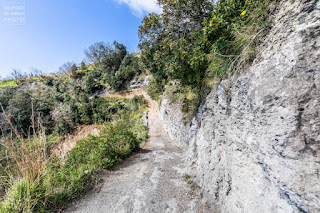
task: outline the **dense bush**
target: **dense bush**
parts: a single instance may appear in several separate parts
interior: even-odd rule
[[[93,93],[102,89],[103,88],[100,81],[101,77],[101,72],[97,70],[93,70],[93,71],[87,73],[87,74],[84,81],[84,86],[83,88],[86,93]]]
[[[2,106],[1,108],[0,106],[0,110],[1,114],[3,112],[2,108],[5,109],[9,106],[9,100],[13,98],[14,91],[11,89],[7,89],[5,90],[4,90],[0,96],[0,102]]]
[[[152,77],[147,88],[146,87],[147,92],[153,100],[159,100],[160,96],[163,92],[164,89],[162,85],[160,84]]]
[[[91,99],[91,106],[93,115],[92,118],[93,121],[100,124],[105,122],[108,121],[108,122],[112,121],[113,117],[122,110],[126,110],[126,105],[123,103],[116,100],[111,100],[101,97],[97,96],[93,96]]]
[[[255,46],[268,27],[269,19],[269,5],[274,1],[260,0],[242,0],[219,1],[214,5],[209,0],[195,0],[177,1],[157,0],[164,10],[161,14],[150,14],[144,18],[142,24],[139,28],[140,47],[142,51],[141,59],[135,55],[128,55],[126,47],[116,42],[112,45],[101,42],[91,45],[85,52],[87,59],[91,64],[81,63],[81,67],[68,63],[63,72],[55,75],[24,77],[16,74],[16,79],[0,82],[1,95],[0,100],[5,111],[11,115],[13,122],[20,131],[27,132],[31,124],[30,117],[34,115],[36,125],[46,127],[46,133],[56,133],[63,135],[72,132],[73,128],[78,125],[109,122],[98,136],[90,136],[80,141],[64,162],[57,158],[50,159],[45,170],[37,173],[36,178],[29,179],[22,176],[13,181],[0,210],[6,212],[42,212],[77,196],[94,177],[95,171],[99,168],[110,168],[115,163],[128,155],[139,146],[139,143],[147,138],[147,132],[142,120],[143,113],[146,102],[139,96],[131,100],[106,98],[95,95],[105,88],[116,90],[128,89],[128,82],[148,68],[152,74],[148,92],[152,98],[158,99],[161,94],[169,96],[172,101],[179,101],[183,103],[182,109],[190,119],[200,102],[211,88],[246,64],[251,62],[255,54]],[[4,112],[0,109],[0,122],[4,135],[10,131]]]
[[[210,53],[208,56],[210,62],[210,66],[208,72],[211,76],[214,75],[221,79],[225,78],[227,74],[229,74],[239,68],[242,63],[250,62],[254,57],[254,48],[258,41],[265,33],[270,21],[268,14],[270,13],[269,6],[273,1],[261,0],[248,0],[244,1],[240,0],[234,0],[230,1],[219,1],[212,12],[211,17],[204,20],[204,36],[213,45]]]
[[[127,51],[124,45],[114,42],[113,46],[102,43],[98,43],[91,46],[86,52],[90,60],[94,60],[94,65],[86,65],[83,61],[79,67],[72,63],[66,63],[61,68],[61,73],[55,75],[41,76],[31,80],[23,79],[24,83],[18,83],[16,88],[7,87],[0,92],[0,102],[7,114],[11,114],[12,120],[19,130],[27,132],[30,125],[30,117],[32,113],[32,105],[36,122],[39,122],[46,129],[46,133],[49,134],[56,132],[61,135],[70,134],[77,125],[99,123],[112,120],[112,114],[119,111],[122,107],[119,105],[115,105],[102,98],[98,98],[93,94],[99,94],[105,86],[109,86],[114,90],[128,89],[127,83],[135,76],[140,74],[142,70],[140,60],[137,56],[131,55],[127,55]],[[0,121],[4,133],[8,132],[8,128],[5,121]],[[1,117],[5,116],[4,115],[0,106]]]
[[[143,51],[142,58],[144,62],[150,70],[158,84],[164,86],[167,82],[162,81],[168,79],[170,80],[177,79],[181,81],[182,85],[198,86],[201,82],[207,67],[207,62],[205,59],[205,54],[209,49],[207,42],[202,37],[202,19],[209,17],[209,13],[213,6],[210,2],[205,0],[197,1],[193,0],[183,1],[163,1],[158,1],[163,8],[163,12],[161,15],[151,14],[143,19],[142,25],[139,28],[139,32],[140,42],[139,46]]]
[[[1,136],[11,136],[11,128],[6,116],[10,114],[12,123],[22,133],[20,137],[24,141],[29,132],[32,139],[37,137],[30,128],[33,117],[34,125],[38,128],[43,128],[44,133],[48,134],[45,147],[41,146],[35,146],[40,150],[33,150],[29,142],[16,143],[15,139],[10,139],[15,150],[8,156],[8,147],[0,147],[0,156],[2,160],[0,172],[2,186],[6,187],[6,194],[4,202],[0,202],[0,212],[45,212],[76,196],[84,190],[89,182],[95,178],[94,172],[99,168],[111,168],[113,164],[122,159],[139,147],[140,142],[147,139],[147,128],[143,125],[142,116],[146,106],[146,101],[141,97],[136,97],[132,100],[102,97],[97,95],[109,83],[116,81],[112,88],[116,90],[127,88],[127,82],[137,75],[141,73],[139,58],[135,56],[127,55],[126,46],[115,42],[114,47],[107,52],[102,54],[101,61],[86,66],[83,62],[79,68],[74,64],[65,67],[63,73],[39,77],[30,79],[22,77],[18,80],[1,82],[0,89],[0,102],[4,110],[0,109],[0,118]],[[48,163],[43,163],[49,160],[44,156],[31,162],[41,162],[46,165],[44,169],[33,172],[34,178],[28,178],[18,171],[17,165],[27,169],[33,168],[28,159],[36,153],[42,153],[57,141],[57,135],[65,135],[72,132],[78,125],[98,123],[103,124],[106,123],[99,136],[90,136],[80,141],[73,151],[69,153],[66,161],[56,158],[51,158]],[[18,160],[25,160],[22,164],[14,161],[12,156],[16,156]],[[14,82],[16,86],[12,86],[10,82]]]
[[[205,0],[197,1],[193,0],[181,1],[164,1],[160,0],[158,1],[163,8],[163,13],[159,15],[155,14],[151,14],[143,19],[142,25],[139,28],[139,32],[140,42],[139,46],[142,50],[142,54],[141,58],[154,77],[150,82],[148,92],[153,98],[157,98],[166,90],[166,86],[172,82],[179,82],[177,90],[181,93],[184,91],[191,91],[198,96],[202,91],[203,83],[209,63],[207,59],[207,55],[210,51],[210,43],[203,35],[203,27],[202,23],[204,19],[210,17],[210,13],[213,8],[213,4],[209,1]],[[192,107],[188,106],[190,104],[189,97],[194,96],[187,94],[180,94],[178,100],[184,101],[185,109],[192,108],[196,108],[196,106]],[[191,103],[199,102],[197,97],[192,99],[196,100]]]
[[[4,80],[0,82],[0,89],[3,88],[14,88],[18,86],[17,83],[17,81],[12,79],[7,79],[9,80]]]
[[[147,128],[143,124],[142,118],[146,105],[144,98],[140,96],[130,100],[124,99],[120,99],[118,103],[122,102],[121,106],[127,108],[121,114],[121,118],[111,123],[106,123],[98,136],[89,136],[77,142],[77,146],[68,153],[65,162],[56,157],[49,160],[44,169],[37,173],[33,173],[35,178],[27,178],[24,176],[14,180],[9,187],[5,200],[0,205],[1,212],[45,212],[57,208],[63,203],[78,196],[82,192],[86,189],[91,182],[96,179],[95,173],[97,169],[102,168],[109,169],[117,162],[122,160],[135,150],[139,148],[139,144],[147,139]],[[95,96],[94,103],[99,104],[99,101],[104,101],[100,98]],[[42,158],[40,160],[47,160]]]
[[[158,0],[158,2],[163,8],[163,14],[149,14],[143,21],[139,29],[140,44],[139,45],[142,51],[141,59],[145,64],[153,75],[153,79],[150,84],[148,91],[152,97],[157,97],[168,88],[175,93],[169,91],[166,93],[175,95],[172,98],[183,102],[183,108],[186,113],[193,113],[199,103],[206,95],[211,88],[240,68],[242,64],[250,62],[254,56],[254,48],[267,26],[268,22],[269,6],[273,1],[261,0],[241,0],[219,1],[214,5],[210,1],[204,0],[170,1]],[[178,88],[172,89],[170,85],[173,82],[178,82]]]
[[[127,55],[123,60],[118,70],[115,74],[113,78],[112,77],[110,82],[109,80],[109,85],[110,85],[112,89],[117,90],[128,89],[126,83],[132,80],[135,75],[139,75],[141,73],[141,69],[138,62],[139,62],[139,58],[136,57],[132,55]]]
[[[26,132],[31,125],[30,118],[32,114],[32,101],[31,96],[29,93],[22,91],[18,91],[14,96],[9,102],[9,112],[14,120],[14,124],[16,125],[17,129],[21,131],[22,130]]]

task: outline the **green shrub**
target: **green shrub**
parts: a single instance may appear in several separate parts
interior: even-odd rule
[[[143,118],[145,110],[144,109],[140,109],[140,110],[132,112],[130,115],[130,122],[134,124],[132,125],[131,126],[131,130],[134,134],[136,138],[140,141],[146,141],[148,137],[148,130],[146,126],[144,124]],[[144,119],[146,119],[145,117]]]
[[[94,70],[90,72],[89,72],[86,77],[84,83],[84,87],[83,87],[85,92],[88,93],[93,93],[102,89],[103,87],[100,82],[101,72],[97,71],[98,70]]]
[[[49,160],[46,164],[40,164],[44,166],[37,174],[35,178],[27,178],[24,176],[19,176],[11,181],[6,195],[3,202],[0,203],[0,212],[47,212],[56,210],[60,205],[78,196],[90,186],[97,177],[95,172],[101,168],[110,169],[116,163],[125,158],[138,148],[141,142],[147,140],[147,128],[143,124],[142,118],[147,104],[144,98],[140,96],[137,96],[132,99],[120,99],[112,98],[108,99],[97,97],[93,97],[93,102],[110,105],[114,102],[114,106],[117,110],[119,106],[124,107],[121,115],[121,119],[105,124],[98,136],[89,136],[77,142],[77,145],[69,152],[64,161],[56,157]],[[48,160],[42,157],[41,162]],[[24,167],[29,168],[27,162]],[[42,148],[42,152],[47,148]],[[53,139],[51,137],[50,145]],[[31,152],[35,154],[40,152]]]
[[[165,86],[169,83],[174,81],[178,81],[176,92],[171,98],[176,99],[183,100],[183,111],[188,113],[194,110],[212,87],[216,86],[222,80],[228,77],[237,70],[251,62],[255,55],[255,46],[258,44],[259,38],[265,34],[269,22],[269,6],[274,1],[262,0],[220,0],[214,5],[209,1],[203,1],[187,0],[185,1],[158,1],[164,8],[163,14],[158,15],[153,13],[144,18],[139,29],[140,42],[139,46],[142,50],[142,54],[141,58],[152,74],[154,79],[150,83],[148,90],[149,95],[153,98],[157,99],[164,91]],[[191,89],[197,96],[191,99],[188,90]]]
[[[8,109],[9,107],[9,112],[12,116],[14,123],[17,127],[18,130],[22,130],[26,132],[31,125],[30,116],[31,118],[32,112],[32,99],[31,95],[27,92],[22,91],[18,91],[14,96],[11,100],[10,98]]]
[[[242,64],[250,62],[255,57],[255,47],[258,41],[264,34],[263,32],[267,29],[269,22],[269,18],[268,14],[270,13],[269,6],[273,1],[263,0],[232,0],[228,1],[219,1],[212,12],[211,17],[204,21],[204,37],[208,39],[212,44],[212,49],[208,57],[210,63],[209,66],[207,76],[223,79],[227,77],[228,74],[238,69]]]
[[[14,95],[14,91],[11,89],[7,89],[3,91],[2,92],[2,93],[0,97],[0,102],[3,108],[6,110],[6,109],[9,105],[10,98],[11,99],[12,99]],[[1,106],[0,108],[0,112],[3,112]]]
[[[144,137],[140,137],[134,132],[137,132],[133,128],[134,123],[127,118],[124,118],[112,124],[106,124],[98,136],[90,136],[77,142],[76,147],[70,151],[64,164],[62,164],[60,160],[56,158],[49,163],[48,170],[48,180],[50,183],[52,202],[58,204],[74,198],[84,191],[89,183],[96,178],[94,172],[99,168],[103,168],[110,169],[115,163],[128,156],[132,152],[138,148],[141,141],[147,139]],[[146,132],[145,127],[141,130]]]
[[[110,85],[113,90],[117,91],[121,90],[128,89],[127,83],[132,80],[135,75],[139,75],[141,73],[141,69],[142,69],[139,63],[140,59],[137,57],[133,55],[128,55],[123,58],[123,59],[118,69],[117,70],[113,69],[110,69],[110,67],[101,66],[101,69],[104,69],[105,75],[105,82],[106,82]]]
[[[147,88],[146,89],[146,90],[149,95],[153,100],[157,100],[157,102],[160,98],[160,95],[163,93],[164,89],[163,85],[158,81],[157,82],[154,78],[151,78],[150,82],[149,80],[149,84]]]
[[[7,79],[9,80],[4,80],[0,82],[0,89],[3,88],[14,88],[18,86],[17,81],[12,79]]]

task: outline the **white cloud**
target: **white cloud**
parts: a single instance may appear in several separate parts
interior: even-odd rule
[[[130,8],[132,10],[133,14],[139,17],[143,16],[145,13],[149,13],[154,12],[159,13],[161,12],[161,8],[156,4],[156,0],[114,0],[122,4],[127,4]]]

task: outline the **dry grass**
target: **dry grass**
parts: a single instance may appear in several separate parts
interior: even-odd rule
[[[75,133],[74,134],[65,136],[58,144],[57,146],[52,149],[51,154],[52,156],[56,156],[62,159],[65,159],[66,154],[76,146],[77,142],[78,141],[88,136],[89,134],[97,137],[100,132],[99,127],[95,125],[89,125],[87,126],[82,126],[78,127],[78,131]]]
[[[10,153],[11,162],[14,164],[14,168],[8,171],[10,177],[7,181],[7,186],[5,195],[0,203],[0,212],[47,212],[47,210],[54,210],[65,202],[76,197],[86,189],[89,183],[95,179],[95,171],[99,168],[111,168],[114,164],[122,159],[138,148],[140,143],[146,140],[147,128],[142,125],[142,114],[145,109],[145,102],[138,100],[139,108],[135,111],[126,113],[123,118],[115,122],[104,125],[101,129],[93,125],[80,127],[76,134],[67,136],[55,147],[50,155],[46,151],[46,138],[43,131],[36,131],[34,127],[34,120],[32,120],[32,126],[27,134],[20,135],[14,127],[10,120],[10,115],[8,118],[14,137],[5,138],[3,142],[6,148]],[[41,123],[36,129],[41,130]],[[97,136],[86,136],[89,134]]]
[[[34,124],[34,119],[32,119],[32,126],[29,130],[27,134],[27,139],[24,139],[17,131],[14,127],[10,119],[10,114],[7,119],[11,129],[16,139],[11,138],[4,136],[3,139],[3,144],[10,154],[11,159],[15,162],[17,167],[20,174],[19,175],[27,180],[32,181],[36,180],[45,168],[46,159],[46,138],[44,132],[40,129],[37,133]],[[10,178],[14,178],[9,172],[8,174]],[[31,128],[33,132],[33,136],[31,136]]]
[[[149,110],[156,110],[158,106],[156,102],[154,102],[151,98],[144,90],[138,89],[134,89],[130,91],[123,91],[115,93],[107,94],[106,93],[106,97],[111,98],[133,98],[135,96],[144,96],[148,104]]]

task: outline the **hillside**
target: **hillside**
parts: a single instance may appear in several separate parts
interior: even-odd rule
[[[316,0],[239,0],[223,1],[199,0],[175,1],[157,0],[162,9],[162,13],[151,13],[144,17],[138,31],[140,53],[129,54],[125,46],[115,41],[111,44],[100,41],[85,49],[86,63],[63,65],[58,73],[47,75],[14,73],[13,78],[0,82],[0,114],[1,140],[0,155],[2,190],[1,212],[198,212],[249,212],[320,212],[320,186],[319,182],[320,160],[320,2]]]
[[[94,182],[99,180],[97,173],[99,169],[110,169],[113,165],[127,157],[132,152],[138,149],[139,145],[147,139],[147,128],[144,123],[148,102],[141,96],[133,96],[129,98],[106,97],[105,94],[110,92],[129,88],[129,81],[139,79],[139,75],[146,75],[146,71],[139,63],[139,58],[127,52],[125,46],[115,42],[112,47],[102,42],[91,45],[86,52],[88,57],[97,52],[99,48],[110,50],[105,54],[101,55],[98,63],[97,58],[92,58],[92,63],[88,64],[83,63],[79,66],[68,63],[62,66],[59,73],[48,75],[41,74],[37,75],[23,75],[19,72],[14,73],[15,78],[2,81],[0,89],[0,116],[1,138],[0,155],[1,197],[1,212],[29,212],[58,211],[69,200],[75,198],[92,186]]]
[[[199,185],[204,197],[203,201],[210,203],[216,212],[320,212],[319,162],[320,152],[319,145],[320,125],[320,92],[319,46],[320,42],[319,1],[279,1],[276,6],[278,10],[272,15],[273,22],[270,31],[263,39],[257,49],[258,53],[251,66],[241,70],[241,73],[222,81],[217,88],[212,90],[201,104],[192,120],[185,125],[184,115],[181,111],[183,103],[172,103],[169,97],[163,97],[160,109],[161,116],[171,137],[178,143],[186,149],[187,171]]]
[[[113,96],[129,97],[138,94],[143,94],[149,103],[148,121],[149,133],[149,137],[147,141],[136,154],[133,155],[122,164],[116,167],[103,175],[103,185],[97,188],[73,203],[65,212],[99,212],[103,211],[114,212],[203,212],[203,207],[200,201],[200,195],[194,183],[183,172],[184,168],[183,153],[169,137],[157,112],[158,108],[157,102],[151,99],[145,92],[139,90],[135,90],[131,92],[111,94],[107,96]]]

